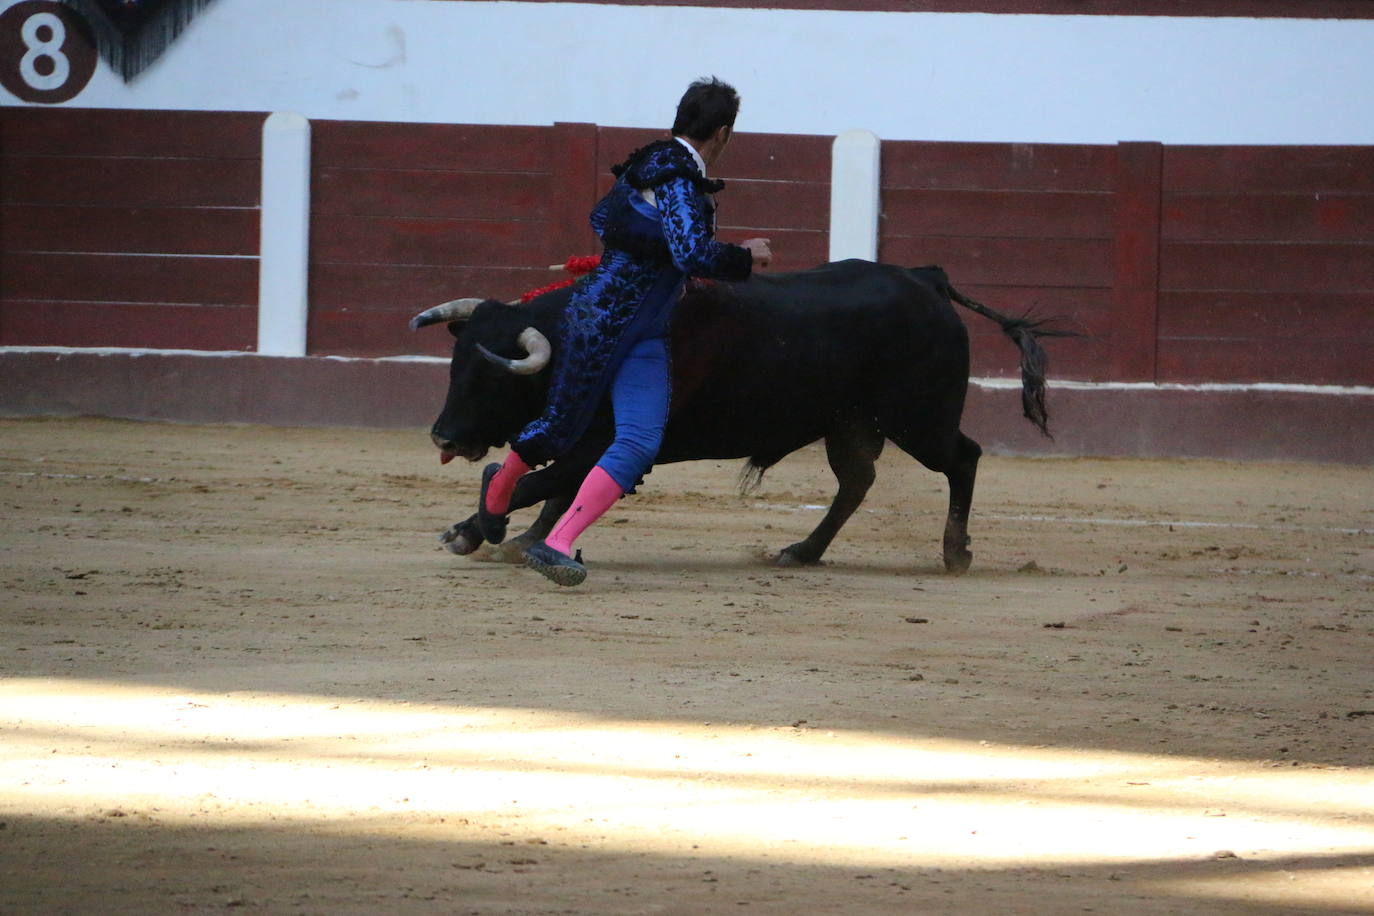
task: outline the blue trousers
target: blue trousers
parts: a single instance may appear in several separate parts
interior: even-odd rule
[[[652,465],[660,448],[668,413],[670,391],[669,362],[666,338],[656,337],[635,343],[610,384],[615,424],[615,439],[597,464],[625,490],[631,489]]]

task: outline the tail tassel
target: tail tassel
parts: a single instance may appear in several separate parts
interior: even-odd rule
[[[1039,343],[1039,337],[1077,337],[1079,332],[1048,326],[1061,319],[1053,317],[1038,319],[1026,315],[1016,318],[1005,316],[962,294],[951,286],[947,288],[953,301],[997,323],[1007,337],[1015,343],[1021,354],[1020,366],[1022,385],[1021,396],[1024,416],[1047,438],[1054,439],[1048,428],[1048,412],[1046,404],[1046,380],[1049,362],[1048,356]]]

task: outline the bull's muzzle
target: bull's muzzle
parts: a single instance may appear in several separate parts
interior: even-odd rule
[[[456,457],[461,457],[469,461],[477,461],[487,453],[487,448],[477,448],[461,446],[452,440],[444,437],[435,432],[431,432],[431,439],[440,453],[441,464],[447,464]]]

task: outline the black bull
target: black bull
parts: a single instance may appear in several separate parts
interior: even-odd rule
[[[949,571],[964,572],[971,562],[967,526],[981,447],[959,430],[970,368],[967,333],[951,299],[997,322],[1021,351],[1024,414],[1047,436],[1044,391],[1045,356],[1036,337],[1065,335],[1024,318],[1007,318],[957,293],[939,267],[909,269],[850,259],[791,274],[757,275],[747,282],[691,285],[677,308],[672,333],[672,403],[658,462],[747,457],[746,478],[756,483],[765,470],[798,449],[822,439],[839,488],[823,520],[807,538],[780,551],[779,565],[816,564],[844,523],[860,505],[875,477],[875,463],[887,439],[949,482],[949,509],[943,537],[943,560]],[[474,462],[505,442],[543,410],[549,372],[529,357],[532,327],[540,340],[556,341],[558,321],[571,292],[566,288],[540,296],[524,308],[487,300],[448,324],[455,341],[447,400],[431,433],[445,460],[458,455]],[[586,434],[572,452],[521,479],[514,493],[511,510],[544,503],[539,519],[513,542],[514,551],[545,537],[613,436],[609,398]],[[468,554],[481,544],[474,516],[454,525],[440,537],[453,553]],[[416,317],[413,327],[448,319],[439,307]]]

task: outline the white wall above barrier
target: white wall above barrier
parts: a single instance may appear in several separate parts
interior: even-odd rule
[[[260,261],[259,265],[258,352],[265,355],[302,356],[306,354],[308,314],[308,271],[310,204],[310,123],[304,116],[293,112],[276,112],[266,119],[263,129]]]
[[[880,206],[880,141],[876,135],[866,130],[849,130],[837,136],[832,146],[830,234],[829,243],[829,259],[833,261],[851,258],[877,261]]]
[[[156,63],[128,85],[102,64],[87,85],[76,86],[75,57],[63,103],[79,107],[300,112],[314,119],[541,125],[562,121],[661,129],[671,123],[674,105],[690,79],[713,73],[736,85],[743,97],[740,131],[823,135],[861,123],[888,140],[1095,143],[1134,139],[1176,144],[1374,144],[1374,20],[993,14],[754,9],[546,2],[412,2],[405,0],[231,0],[210,5]],[[0,69],[12,63],[16,80],[26,51],[18,18],[12,34],[0,34]],[[0,103],[13,104],[10,90],[0,89]]]

